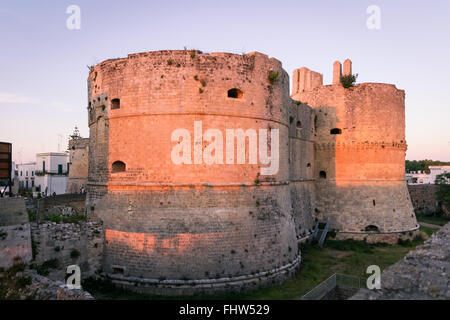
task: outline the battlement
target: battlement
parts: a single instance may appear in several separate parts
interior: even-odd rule
[[[293,94],[314,89],[315,88],[323,85],[323,75],[319,73],[312,71],[305,67],[303,67],[298,69],[294,70],[293,77]]]
[[[313,90],[314,89],[323,86],[323,75],[317,72],[311,70],[305,67],[303,67],[294,70],[293,75],[293,86],[292,95]],[[340,80],[341,76],[344,76],[352,74],[352,61],[349,59],[345,59],[343,66],[343,71],[341,62],[337,61],[333,62],[333,76],[332,85],[341,85]]]

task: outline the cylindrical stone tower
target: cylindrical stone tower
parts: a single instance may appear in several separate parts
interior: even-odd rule
[[[295,270],[300,261],[290,197],[289,174],[289,80],[279,61],[259,53],[240,55],[221,53],[202,54],[196,51],[163,51],[132,54],[126,58],[107,60],[91,68],[88,81],[90,142],[89,155],[88,210],[90,218],[103,221],[106,241],[103,262],[103,274],[121,284],[143,291],[161,294],[186,294],[250,288],[283,280]],[[261,140],[265,132],[271,163],[261,161]],[[262,174],[262,168],[279,167],[270,174]],[[245,151],[242,159],[239,149],[242,145],[240,141],[244,141]],[[245,140],[229,137],[231,130]],[[257,154],[253,154],[252,144],[257,140]],[[275,147],[280,153],[275,165]],[[279,139],[270,134],[278,130]],[[207,158],[206,153],[213,157],[212,163]],[[210,150],[214,141],[215,151]]]
[[[314,107],[316,136],[315,151],[316,205],[315,212],[319,220],[331,222],[331,228],[336,230],[339,238],[350,238],[377,242],[382,241],[392,242],[403,236],[412,236],[418,227],[405,181],[404,161],[406,148],[405,133],[405,116],[404,91],[397,89],[394,85],[377,83],[364,83],[345,89],[339,82],[332,85],[320,86],[307,91],[294,93],[293,98]],[[350,68],[351,62],[346,60],[347,71],[351,72]]]

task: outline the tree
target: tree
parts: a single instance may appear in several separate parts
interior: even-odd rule
[[[412,171],[423,171],[427,173],[430,173],[429,166],[435,166],[450,165],[450,162],[445,162],[437,160],[433,160],[426,159],[422,160],[415,160],[409,161],[411,160],[405,160],[405,171],[408,173]]]
[[[438,186],[438,190],[436,194],[436,198],[440,204],[441,205],[445,206],[446,208],[450,208],[450,173],[442,173],[444,174],[437,175],[435,182]]]

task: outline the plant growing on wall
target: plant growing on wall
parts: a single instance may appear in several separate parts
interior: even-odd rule
[[[270,71],[269,76],[268,74],[268,79],[271,84],[275,84],[274,83],[279,81],[278,76],[279,78],[279,73],[276,71]]]
[[[349,74],[340,77],[340,81],[342,85],[344,88],[348,88],[354,86],[354,85],[356,81],[357,76],[358,78],[358,74],[353,74],[355,75]]]
[[[71,258],[75,259],[79,257],[80,256],[80,252],[76,249],[72,249],[70,255]]]

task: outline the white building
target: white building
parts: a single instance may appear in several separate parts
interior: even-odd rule
[[[69,164],[69,156],[68,152],[61,153],[59,152],[51,152],[47,153],[38,153],[36,156],[36,173],[35,171],[36,179],[35,184],[40,192],[48,196],[54,194],[61,194],[65,193],[68,178]]]
[[[35,180],[36,162],[30,162],[32,163],[16,164],[15,165],[14,175],[18,177],[19,183],[19,189],[24,190],[31,190],[35,185]]]
[[[426,173],[422,171],[413,171],[409,173],[406,174],[406,179],[408,184],[435,184],[436,177],[441,174],[446,173],[450,173],[450,166],[429,166],[430,172],[431,173]]]

